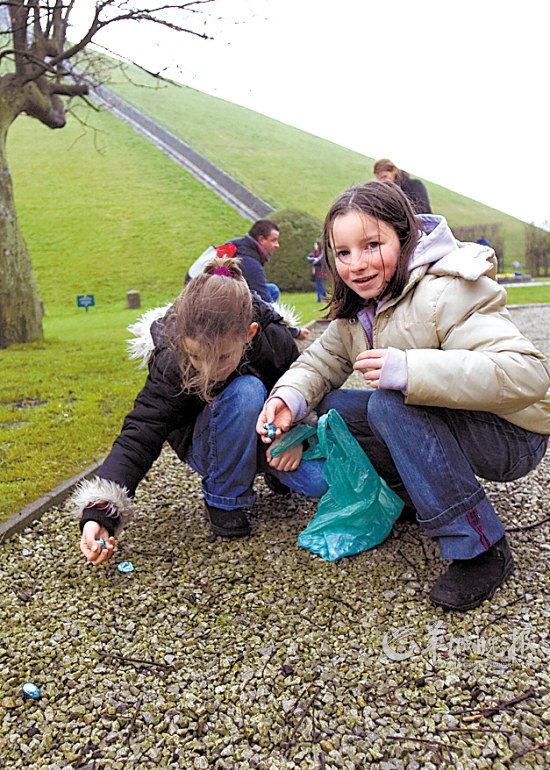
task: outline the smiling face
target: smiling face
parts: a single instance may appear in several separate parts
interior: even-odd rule
[[[333,221],[331,243],[334,253],[336,270],[344,283],[363,300],[367,300],[380,297],[383,293],[396,270],[401,252],[401,246],[395,230],[388,224],[369,215],[353,210],[336,217]]]

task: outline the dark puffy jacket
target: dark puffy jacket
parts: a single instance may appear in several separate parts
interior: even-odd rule
[[[149,363],[149,373],[144,386],[136,398],[133,409],[125,418],[121,432],[115,441],[109,454],[97,473],[99,478],[113,481],[127,489],[132,497],[136,488],[160,453],[164,442],[168,441],[181,459],[185,458],[189,447],[196,418],[206,403],[197,395],[182,391],[180,373],[174,353],[164,341],[164,318],[154,324],[151,330],[156,346]],[[223,383],[218,386],[218,393],[238,375],[251,374],[261,379],[269,392],[277,380],[298,356],[298,351],[288,327],[270,305],[253,295],[254,319],[259,325],[258,330],[235,372]]]
[[[234,243],[237,248],[237,252],[235,256],[240,259],[240,266],[244,277],[251,291],[256,292],[262,299],[268,303],[273,301],[271,296],[267,288],[267,282],[263,266],[268,259],[268,255],[262,252],[261,248],[258,242],[247,233],[244,237],[231,240],[230,243]]]
[[[401,176],[398,182],[399,185],[412,204],[416,214],[431,214],[432,212],[426,188],[421,180],[411,178],[406,172],[401,171]]]

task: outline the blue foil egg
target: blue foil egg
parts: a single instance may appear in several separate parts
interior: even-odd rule
[[[23,693],[28,697],[34,699],[38,699],[40,696],[40,691],[38,687],[34,683],[30,682],[23,683],[22,689]]]
[[[105,538],[100,537],[95,540],[101,545],[101,551],[106,550],[106,543],[104,539]]]
[[[124,573],[129,573],[133,571],[134,571],[134,566],[131,561],[123,561],[118,564],[117,568],[119,572]]]
[[[266,437],[270,439],[274,439],[276,435],[277,427],[275,423],[264,423],[264,428],[266,432]]]

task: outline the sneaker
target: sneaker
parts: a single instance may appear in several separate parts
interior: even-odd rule
[[[492,598],[497,588],[503,584],[513,572],[514,566],[513,559],[505,535],[500,540],[483,553],[471,559],[453,561],[445,573],[437,580],[430,593],[430,599],[434,604],[450,610],[464,611],[477,607],[487,600]]]
[[[282,482],[275,476],[271,474],[266,472],[264,475],[264,479],[266,484],[271,491],[278,495],[287,496],[291,494],[290,488]]]
[[[212,533],[218,536],[228,538],[238,538],[246,536],[250,534],[250,527],[248,519],[244,509],[237,509],[228,511],[216,507],[210,506],[205,503],[205,508],[206,516],[209,522]]]

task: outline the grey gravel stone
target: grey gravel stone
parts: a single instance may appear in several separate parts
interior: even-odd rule
[[[39,522],[2,544],[0,575],[0,766],[7,769],[30,768],[69,770],[188,768],[279,770],[330,768],[542,768],[548,764],[549,677],[548,672],[548,524],[536,525],[548,516],[549,458],[527,478],[511,484],[488,484],[489,492],[507,526],[517,565],[516,573],[490,603],[466,614],[448,614],[428,604],[428,590],[443,566],[436,549],[414,523],[397,523],[391,536],[377,549],[331,564],[297,547],[297,536],[315,512],[315,503],[296,497],[279,499],[258,479],[251,538],[235,541],[209,540],[203,515],[199,478],[165,450],[140,487],[135,501],[139,514],[120,541],[113,560],[98,569],[86,564],[77,550],[77,526],[67,506],[49,510]],[[20,688],[25,681],[35,681],[42,694],[38,701],[25,700]],[[115,565],[131,559],[136,571],[121,576]]]

